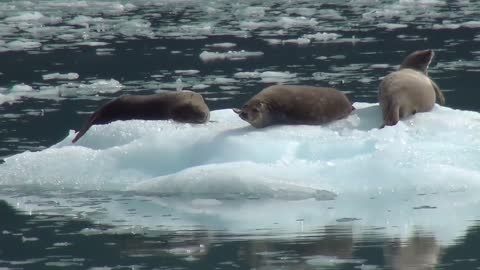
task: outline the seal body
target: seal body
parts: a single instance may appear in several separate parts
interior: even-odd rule
[[[252,98],[240,109],[233,109],[241,118],[257,128],[262,128],[267,126],[281,124],[294,125],[298,124],[311,125],[318,125],[323,124],[346,117],[354,109],[346,95],[337,89],[320,87],[293,85],[274,85],[264,89]]]
[[[208,121],[210,116],[210,111],[203,98],[200,94],[189,91],[174,92],[149,95],[125,95],[111,101],[97,109],[78,133],[72,141],[74,143],[84,135],[92,125],[96,125],[107,124],[119,120],[130,120],[134,119],[153,120],[164,120],[173,119],[174,121],[186,123],[204,123]]]
[[[383,126],[388,125],[396,125],[400,119],[414,114],[418,112],[427,112],[432,110],[436,101],[444,105],[444,96],[439,88],[428,76],[428,67],[434,55],[433,50],[425,50],[415,52],[406,57],[399,70],[391,73],[385,77],[380,84],[379,89],[378,97],[383,117]]]

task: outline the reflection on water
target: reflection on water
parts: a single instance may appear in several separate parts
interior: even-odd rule
[[[49,269],[53,266],[68,269],[364,269],[474,269],[480,266],[478,253],[480,233],[480,226],[474,225],[463,239],[445,246],[440,245],[432,234],[420,230],[406,240],[401,241],[376,232],[375,228],[365,228],[360,231],[354,231],[350,225],[337,225],[320,228],[314,233],[283,239],[273,236],[233,235],[220,231],[199,230],[177,231],[152,230],[147,232],[118,234],[112,233],[88,234],[86,230],[108,230],[109,226],[92,223],[86,220],[54,215],[38,215],[19,212],[4,202],[0,200],[0,267],[15,269]]]
[[[418,233],[409,238],[404,244],[399,241],[393,241],[386,246],[385,251],[387,262],[394,270],[407,269],[432,269],[440,263],[441,248],[434,236]]]

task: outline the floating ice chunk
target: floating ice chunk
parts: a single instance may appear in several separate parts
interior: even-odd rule
[[[322,19],[333,20],[343,20],[344,18],[338,11],[331,9],[319,9],[317,16]]]
[[[80,26],[87,27],[91,24],[94,23],[101,23],[105,20],[102,18],[95,18],[88,16],[83,15],[79,15],[67,22],[67,24]]]
[[[214,26],[210,24],[200,24],[198,25],[181,25],[179,29],[183,36],[184,35],[183,33],[186,33],[194,36],[203,35],[211,35],[214,30]]]
[[[405,12],[404,10],[391,8],[390,9],[376,10],[370,11],[363,14],[362,13],[362,18],[366,20],[375,20],[378,18],[387,18],[400,17],[404,16]]]
[[[229,51],[225,53],[217,52],[209,52],[205,51],[200,54],[200,57],[202,61],[206,62],[220,60],[244,60],[248,58],[254,58],[258,57],[263,56],[264,52],[250,52],[242,50],[240,51]]]
[[[29,85],[22,83],[21,84],[17,84],[11,87],[10,92],[13,93],[18,93],[31,92],[35,90]]]
[[[340,264],[347,264],[345,263],[354,264],[360,264],[364,262],[364,260],[360,259],[350,259],[338,258],[334,256],[315,255],[317,256],[315,256],[307,257],[306,263],[317,267],[323,267],[334,266]]]
[[[282,44],[282,40],[280,39],[263,39],[271,45],[278,45]]]
[[[334,40],[342,36],[340,34],[332,33],[325,33],[327,32],[319,33],[321,32],[314,34],[307,34],[303,36],[304,38],[317,40],[322,41]]]
[[[123,85],[118,81],[114,79],[106,80],[101,79],[99,80],[95,80],[90,83],[92,84],[80,84],[78,88],[78,90],[87,94],[109,93],[115,93],[119,91],[123,88]]]
[[[462,23],[461,26],[471,28],[480,28],[480,21],[467,21],[469,22]]]
[[[87,41],[85,42],[80,42],[75,44],[77,45],[81,45],[93,47],[104,46],[108,45],[110,43],[105,42],[93,41]]]
[[[6,22],[24,30],[28,30],[32,27],[39,26],[43,27],[47,24],[56,24],[62,21],[62,17],[54,17],[56,16],[48,17],[44,16],[43,14],[37,11],[28,11],[24,12],[20,12],[18,15],[5,18],[5,22]]]
[[[73,244],[69,242],[57,242],[52,245],[55,247],[63,247],[70,246]]]
[[[373,81],[373,79],[371,78],[362,78],[358,80],[359,82],[368,84],[369,83]]]
[[[58,73],[50,73],[52,74],[48,74],[42,75],[43,80],[51,80],[55,79],[60,80],[75,80],[79,78],[79,74],[77,73],[68,73],[64,74]]]
[[[130,11],[132,11],[138,9],[137,6],[133,5],[135,4],[130,3],[126,3],[124,6],[125,10]]]
[[[307,45],[311,43],[311,40],[307,38],[303,37],[299,37],[301,38],[293,39],[288,39],[283,41],[283,44],[292,44],[303,45]]]
[[[258,189],[263,196],[277,198],[276,196],[295,197],[313,196],[319,190],[325,190],[340,194],[364,194],[368,196],[394,190],[403,194],[438,191],[449,191],[463,188],[480,190],[480,141],[477,135],[480,130],[480,113],[462,111],[436,106],[432,112],[419,114],[401,121],[396,126],[379,129],[382,121],[379,105],[355,103],[356,110],[347,118],[322,126],[279,126],[258,130],[251,127],[230,110],[212,111],[212,122],[204,125],[181,124],[170,121],[118,121],[107,125],[93,126],[83,139],[75,145],[70,144],[73,132],[59,144],[39,152],[27,152],[6,158],[4,164],[0,165],[0,184],[35,184],[65,188],[148,191],[161,193],[165,191],[195,194],[203,198],[208,191],[222,197],[223,192],[242,194]],[[152,187],[162,187],[159,191]]]
[[[306,27],[313,27],[315,26],[319,23],[314,19],[313,18],[309,19],[305,17],[283,17],[279,19],[278,24],[280,26],[284,28]]]
[[[260,73],[255,71],[256,72],[238,72],[234,74],[234,77],[237,78],[245,79],[246,78],[257,78],[261,77],[261,75]]]
[[[204,89],[210,87],[209,85],[205,84],[195,84],[197,85],[193,85],[192,88],[192,89],[197,90],[198,90]]]
[[[96,50],[96,54],[100,56],[109,55],[113,55],[113,52],[116,50],[113,48],[97,48]]]
[[[214,79],[214,83],[217,84],[229,84],[237,82],[237,80],[230,78],[221,77],[217,77]]]
[[[378,69],[385,69],[390,67],[390,65],[388,64],[373,64],[369,66],[371,67],[369,68]]]
[[[449,21],[443,21],[442,24],[435,24],[431,27],[436,30],[439,29],[457,29],[461,27],[461,25],[459,24],[453,23]]]
[[[120,3],[110,2],[112,3],[106,2],[108,3],[102,3],[104,6],[104,8],[102,9],[104,13],[109,14],[116,15],[124,13],[125,11],[129,11],[137,9],[136,8],[136,6],[132,4],[128,4],[124,5]]]
[[[217,43],[206,45],[207,47],[224,48],[231,48],[236,46],[236,44],[234,43],[225,42],[223,43]]]
[[[36,41],[29,40],[23,39],[19,39],[21,40],[17,40],[6,43],[6,47],[9,49],[14,51],[29,50],[41,47],[42,44],[40,42]]]
[[[385,28],[388,30],[391,30],[405,28],[409,26],[407,24],[391,23],[381,23],[376,25],[378,26],[376,27]]]
[[[76,35],[72,34],[60,34],[62,35],[58,35],[57,38],[62,40],[69,41],[73,41],[78,39]]]
[[[8,94],[4,94],[0,93],[0,104],[7,103],[11,103],[15,101],[18,97],[14,95]]]
[[[443,241],[451,243],[460,237],[471,224],[470,220],[478,213],[480,184],[480,139],[480,116],[478,112],[460,111],[436,105],[431,112],[417,114],[401,121],[395,126],[378,129],[382,122],[381,111],[377,104],[354,103],[356,110],[347,118],[323,126],[274,126],[259,130],[250,126],[230,110],[211,111],[212,122],[202,125],[183,124],[170,121],[117,121],[107,125],[95,126],[75,145],[71,144],[73,131],[61,142],[43,151],[23,153],[8,157],[0,167],[0,185],[10,185],[8,190],[0,190],[1,198],[23,210],[55,212],[67,208],[104,224],[121,225],[115,231],[126,233],[124,219],[132,226],[156,229],[160,223],[166,230],[199,226],[238,233],[248,231],[250,235],[255,234],[255,229],[264,228],[292,233],[317,231],[319,227],[335,225],[382,227],[380,232],[402,239],[414,235],[418,227],[432,232]],[[333,201],[315,201],[321,193],[337,195]],[[307,258],[312,265],[322,265],[325,260],[316,256]],[[453,219],[445,219],[445,212],[440,209],[450,209],[457,216]],[[97,192],[70,192],[71,189],[98,190]],[[414,210],[425,205],[438,208],[431,210]],[[37,186],[43,187],[33,195],[29,190]],[[327,263],[348,263],[344,261],[327,259]],[[52,196],[57,200],[55,206],[48,206]],[[85,233],[103,233],[99,230],[86,230]],[[125,193],[127,189],[130,200],[125,201]],[[164,189],[170,197],[160,196]],[[431,211],[427,216],[423,211]]]
[[[296,75],[295,73],[283,72],[269,71],[265,71],[260,74],[260,78],[261,77],[263,82],[269,83],[276,82],[285,82],[290,80],[296,77]]]
[[[34,21],[39,20],[45,18],[45,16],[41,13],[37,11],[32,11],[34,12],[22,12],[19,14],[15,16],[8,17],[4,19],[7,22],[15,22]]]
[[[201,71],[197,70],[175,70],[176,75],[177,74],[186,75],[194,75],[199,73]]]
[[[47,97],[49,96],[66,97],[75,97],[81,95],[85,95],[89,96],[107,93],[115,93],[121,90],[124,87],[121,83],[114,79],[106,80],[101,79],[99,80],[92,80],[89,84],[79,83],[71,83],[63,84],[59,86],[53,87],[42,88],[39,95]]]
[[[277,25],[276,24],[269,22],[261,22],[247,21],[244,21],[240,22],[239,26],[241,29],[254,30],[262,28],[273,28]]]
[[[182,78],[178,78],[176,81],[176,91],[182,91],[183,87],[183,83],[181,79]]]

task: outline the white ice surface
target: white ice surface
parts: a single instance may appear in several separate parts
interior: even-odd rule
[[[325,126],[276,126],[255,130],[230,110],[212,111],[211,122],[203,125],[180,124],[169,121],[119,121],[106,125],[92,127],[80,141],[72,145],[73,132],[56,145],[38,152],[27,152],[7,158],[0,168],[0,185],[17,187],[24,186],[60,192],[66,190],[110,192],[108,201],[79,195],[79,200],[55,195],[55,206],[50,206],[42,201],[52,201],[52,196],[18,196],[11,192],[12,197],[4,195],[5,199],[23,209],[53,211],[56,205],[69,206],[87,216],[98,218],[100,208],[103,223],[122,219],[127,223],[149,228],[160,224],[174,228],[200,225],[236,231],[251,230],[262,228],[279,229],[288,232],[298,232],[301,219],[301,231],[309,231],[324,225],[347,222],[359,225],[385,228],[385,233],[408,236],[419,226],[433,232],[443,241],[451,241],[467,228],[470,221],[478,217],[480,183],[480,114],[437,106],[430,113],[418,113],[395,126],[378,129],[381,124],[379,106],[373,104],[355,103],[356,110],[347,118]],[[132,199],[127,207],[121,198],[126,193]],[[332,193],[337,195],[336,200],[322,201],[334,197]],[[124,210],[135,208],[136,214]]]

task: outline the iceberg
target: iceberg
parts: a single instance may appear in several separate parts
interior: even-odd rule
[[[381,114],[378,104],[355,103],[356,110],[347,118],[322,126],[275,126],[263,129],[256,129],[250,126],[229,109],[212,111],[210,122],[204,125],[195,125],[164,121],[147,121],[143,120],[119,121],[106,125],[94,126],[76,145],[70,142],[74,135],[73,131],[62,141],[45,150],[37,152],[27,152],[6,158],[4,164],[0,165],[1,184],[31,184],[59,186],[80,189],[123,190],[193,194],[205,191],[205,185],[210,185],[212,193],[242,193],[251,190],[252,185],[273,187],[283,185],[287,188],[326,190],[338,194],[363,193],[373,196],[386,191],[413,192],[418,193],[456,190],[480,187],[480,113],[455,110],[437,105],[432,112],[418,114],[401,122],[395,126],[381,129]]]
[[[149,228],[161,224],[167,227],[194,226],[202,225],[236,232],[261,228],[269,228],[297,232],[302,219],[302,231],[314,230],[320,226],[342,222],[385,228],[386,232],[403,236],[409,236],[416,226],[422,226],[450,241],[465,229],[479,205],[480,175],[480,113],[457,110],[436,105],[432,112],[420,113],[403,120],[395,126],[379,129],[382,122],[378,104],[355,103],[356,110],[347,118],[322,126],[273,126],[263,129],[255,129],[242,120],[230,109],[212,111],[210,123],[199,125],[178,123],[171,121],[147,121],[141,120],[119,121],[106,125],[93,126],[85,136],[75,144],[70,143],[75,133],[71,130],[64,140],[42,151],[22,153],[5,158],[0,167],[0,185],[7,188],[0,193],[6,200],[23,209],[53,211],[43,201],[51,201],[55,196],[55,202],[64,207],[69,205],[86,216],[99,217],[98,209],[102,209],[102,222],[121,220]],[[50,195],[18,195],[24,186],[43,191]],[[447,210],[459,217],[445,220]],[[177,218],[167,220],[161,215],[172,215]],[[124,197],[129,197],[129,205],[125,206]],[[125,209],[137,210],[134,216]],[[64,199],[60,192],[69,192]],[[78,201],[70,196],[79,196]]]

